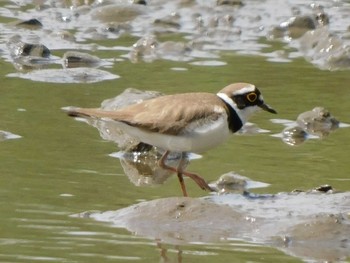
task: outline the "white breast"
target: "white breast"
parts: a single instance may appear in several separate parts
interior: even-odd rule
[[[116,122],[117,126],[125,132],[139,141],[171,151],[180,152],[202,152],[219,145],[225,141],[228,137],[230,132],[229,131],[227,119],[227,115],[223,113],[217,120],[203,123],[204,124],[193,123],[186,128],[183,133],[176,136],[174,135],[167,135],[158,133],[150,132],[130,126],[124,123]]]

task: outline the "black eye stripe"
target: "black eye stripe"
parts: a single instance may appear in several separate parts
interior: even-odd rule
[[[236,104],[239,109],[243,109],[250,106],[259,105],[263,104],[262,97],[261,99],[261,94],[259,90],[256,90],[251,92],[243,94],[234,95],[231,97]]]

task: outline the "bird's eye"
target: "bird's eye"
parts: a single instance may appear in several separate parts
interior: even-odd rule
[[[251,94],[250,92],[247,96],[248,101],[251,102],[255,102],[257,99],[257,94],[253,92]]]

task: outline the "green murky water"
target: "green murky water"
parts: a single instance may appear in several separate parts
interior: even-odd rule
[[[23,136],[20,140],[1,141],[1,220],[0,259],[5,262],[51,261],[58,262],[95,262],[124,261],[153,262],[160,259],[160,250],[156,245],[156,241],[134,236],[126,231],[112,228],[105,224],[69,217],[73,214],[88,210],[115,210],[144,200],[180,195],[180,191],[176,177],[160,187],[138,188],[129,182],[117,160],[106,155],[118,150],[112,143],[103,141],[95,129],[74,121],[61,112],[60,107],[68,105],[97,106],[103,99],[114,96],[128,87],[159,90],[169,93],[204,90],[213,92],[231,81],[248,80],[261,86],[267,101],[279,111],[279,117],[293,119],[300,112],[318,105],[328,107],[339,120],[348,121],[348,98],[344,84],[348,76],[348,72],[330,72],[318,70],[301,60],[288,64],[268,63],[255,57],[226,56],[227,67],[191,67],[185,72],[173,72],[168,68],[183,64],[162,62],[133,64],[126,63],[111,69],[122,76],[119,80],[77,85],[40,83],[24,80],[4,77],[1,86],[1,128]],[[348,151],[349,133],[347,129],[340,129],[324,140],[312,140],[299,147],[289,147],[276,138],[267,135],[245,136],[235,136],[226,144],[205,154],[203,158],[192,162],[190,168],[213,181],[221,174],[232,170],[259,181],[270,183],[271,187],[260,191],[271,192],[290,191],[296,188],[306,189],[322,184],[330,184],[340,190],[347,190],[350,186],[348,175]],[[297,261],[271,249],[227,242],[220,244],[191,245],[177,248],[169,247],[168,255],[176,262],[178,248],[182,251],[183,262],[195,262],[199,260],[206,262],[241,262],[249,259],[260,262],[283,261]],[[260,127],[278,132],[283,128],[268,121],[270,116],[262,112],[254,118],[254,122],[259,123]],[[189,181],[188,186],[192,196],[207,195]],[[2,72],[11,70],[11,65],[3,65]]]
[[[288,63],[271,63],[261,57],[222,52],[220,60],[225,61],[228,65],[213,67],[191,65],[187,63],[158,60],[151,63],[140,62],[135,64],[125,61],[107,69],[112,73],[119,75],[119,79],[90,84],[55,84],[8,77],[6,75],[15,71],[12,65],[4,60],[0,61],[1,84],[0,89],[0,129],[20,135],[21,139],[0,141],[0,262],[225,262],[299,262],[300,260],[272,248],[230,240],[217,243],[181,245],[162,244],[152,238],[140,237],[123,229],[114,228],[107,224],[87,219],[70,217],[74,214],[91,210],[107,211],[127,207],[140,201],[181,195],[176,177],[157,187],[137,187],[130,183],[117,159],[109,157],[110,153],[119,151],[113,143],[102,140],[97,131],[83,123],[74,121],[61,111],[61,107],[72,105],[86,107],[99,106],[102,100],[115,96],[129,87],[172,93],[199,91],[215,92],[231,82],[246,81],[258,85],[264,93],[265,100],[278,111],[278,118],[295,120],[300,113],[318,106],[327,107],[340,122],[350,123],[349,71],[337,71],[333,72],[321,70],[300,58]],[[271,133],[248,136],[234,136],[225,144],[204,154],[202,158],[191,163],[188,170],[197,172],[209,181],[215,180],[223,173],[234,171],[257,181],[269,183],[271,187],[255,191],[273,193],[297,189],[307,189],[323,184],[329,184],[338,190],[347,191],[350,187],[349,171],[350,133],[349,128],[339,129],[323,140],[310,140],[298,147],[290,147],[277,138],[269,135],[281,132],[283,126],[270,122],[271,115],[261,112],[250,120]],[[197,197],[208,195],[191,182],[187,182],[188,190],[191,196]],[[93,53],[101,58],[119,57],[125,53],[118,51],[97,51]],[[124,37],[119,43],[130,46],[136,39]],[[172,67],[186,67],[188,71],[173,71]],[[54,56],[62,56],[62,50],[53,51]]]

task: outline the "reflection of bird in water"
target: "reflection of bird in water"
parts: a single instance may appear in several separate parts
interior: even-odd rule
[[[157,242],[157,246],[160,251],[161,261],[161,262],[166,263],[174,262],[175,261],[171,260],[170,259],[167,255],[168,248],[167,250],[161,243]],[[176,257],[176,263],[182,263],[182,250],[177,245],[175,247],[177,259]]]
[[[201,152],[212,148],[224,142],[228,137],[230,133],[234,133],[241,129],[244,124],[251,115],[260,108],[272,113],[277,112],[265,103],[260,92],[254,85],[247,83],[236,83],[227,86],[216,94],[206,93],[187,93],[163,96],[147,100],[137,104],[130,105],[114,111],[86,108],[72,108],[68,109],[69,116],[92,117],[113,120],[120,129],[141,142],[164,149],[165,152],[158,163],[161,167],[170,171],[177,173],[184,196],[188,196],[183,179],[183,175],[188,176],[198,184],[201,189],[208,190],[212,190],[205,180],[198,175],[184,170],[186,152]],[[166,164],[167,158],[170,152],[182,152],[182,157],[177,167],[173,167]]]
[[[125,173],[133,184],[137,186],[152,186],[162,184],[172,175],[171,171],[163,169],[158,165],[158,161],[161,157],[164,152],[156,147],[139,143],[136,147],[129,149],[126,151],[122,151],[115,153],[110,154],[110,156],[115,157],[119,159]],[[182,156],[182,154],[178,153],[172,152],[166,162],[171,165],[176,165]],[[192,156],[192,154],[185,157],[187,165]]]

